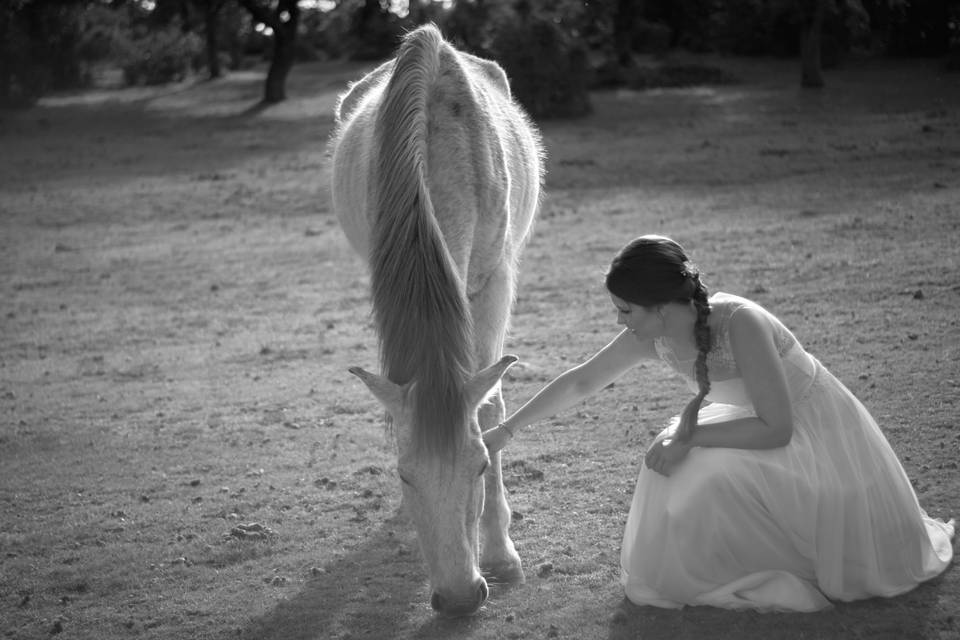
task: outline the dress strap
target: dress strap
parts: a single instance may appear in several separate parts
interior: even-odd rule
[[[723,348],[719,350],[725,353],[731,363],[735,365],[729,338],[729,323],[734,314],[740,310],[749,307],[759,310],[768,322],[773,332],[774,339],[778,354],[782,357],[797,343],[797,339],[784,324],[772,314],[760,305],[746,299],[730,296],[736,299],[736,303],[732,305],[722,321],[722,328],[719,332],[723,342]]]

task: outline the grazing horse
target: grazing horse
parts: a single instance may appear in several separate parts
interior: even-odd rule
[[[433,609],[449,615],[473,615],[485,601],[489,590],[482,573],[502,581],[523,581],[521,562],[508,531],[511,516],[502,479],[499,451],[489,456],[480,433],[504,419],[501,377],[517,358],[501,355],[514,295],[519,254],[537,213],[543,177],[543,156],[539,133],[511,97],[507,76],[498,64],[459,51],[443,40],[436,26],[426,25],[406,35],[395,56],[352,85],[337,103],[337,130],[333,140],[333,207],[352,246],[369,261],[374,321],[378,332],[382,375],[351,368],[385,407],[393,423],[404,506],[415,526],[431,583]]]

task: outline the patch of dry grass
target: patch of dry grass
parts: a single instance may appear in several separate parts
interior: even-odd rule
[[[213,84],[71,96],[0,119],[0,545],[0,637],[21,638],[491,638],[960,638],[960,583],[954,570],[900,598],[845,604],[817,615],[736,613],[705,608],[665,611],[628,605],[618,585],[619,542],[641,453],[657,428],[687,400],[681,384],[658,365],[643,366],[583,405],[524,433],[506,452],[506,479],[516,517],[511,530],[528,572],[525,585],[495,585],[482,613],[465,621],[434,618],[416,540],[398,512],[399,493],[379,407],[345,371],[349,365],[376,366],[363,263],[350,252],[328,209],[325,144],[336,94],[361,68],[314,64],[294,70],[289,104],[257,111],[260,76],[239,75]],[[858,394],[878,417],[932,516],[959,513],[957,404],[960,290],[956,284],[960,189],[960,94],[924,62],[854,65],[829,75],[826,91],[799,94],[792,63],[727,60],[740,83],[720,87],[596,94],[591,118],[544,126],[549,159],[548,198],[526,254],[508,350],[523,358],[504,382],[508,406],[516,406],[550,378],[607,342],[616,329],[600,276],[612,252],[638,233],[663,232],[683,241],[706,271],[711,288],[750,295],[782,316],[806,345]],[[259,523],[276,533],[267,540],[241,540],[229,533],[240,523]]]

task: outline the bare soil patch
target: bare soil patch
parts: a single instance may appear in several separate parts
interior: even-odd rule
[[[329,209],[326,148],[336,96],[363,66],[320,64],[295,68],[287,104],[257,110],[261,73],[238,74],[220,82],[57,97],[28,112],[0,114],[0,633],[10,638],[558,638],[960,638],[960,577],[955,568],[903,597],[846,604],[815,615],[736,613],[705,608],[665,611],[626,604],[618,583],[620,537],[640,459],[654,432],[687,400],[683,385],[658,365],[639,369],[578,408],[523,433],[505,453],[505,475],[515,515],[512,533],[528,572],[525,585],[494,588],[488,605],[474,618],[447,621],[433,616],[415,537],[398,512],[399,484],[377,404],[345,369],[377,363],[363,263],[350,250]],[[508,350],[523,359],[505,378],[505,397],[512,408],[561,371],[607,342],[617,329],[600,277],[611,254],[635,234],[660,232],[680,240],[704,268],[709,287],[754,297],[784,319],[806,346],[867,403],[901,457],[924,507],[935,517],[960,516],[958,393],[960,386],[960,83],[930,62],[856,62],[829,74],[823,92],[800,92],[793,62],[719,60],[741,82],[720,87],[595,94],[592,117],[542,126],[549,153],[548,197],[525,257]]]

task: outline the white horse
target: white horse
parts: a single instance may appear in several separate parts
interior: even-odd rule
[[[510,515],[502,479],[499,452],[489,456],[480,434],[504,418],[500,379],[517,358],[501,355],[513,302],[518,258],[539,206],[544,160],[538,132],[511,97],[507,76],[498,64],[455,50],[432,24],[408,33],[393,60],[386,62],[351,86],[338,102],[333,152],[333,207],[352,246],[369,260],[374,316],[379,336],[382,376],[351,367],[386,409],[394,424],[403,501],[415,526],[431,580],[433,609],[453,616],[474,614],[486,600],[489,588],[481,572],[502,581],[523,581],[521,561],[508,532]]]

